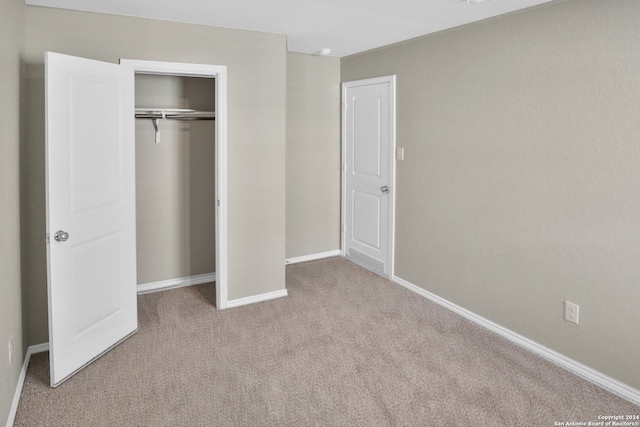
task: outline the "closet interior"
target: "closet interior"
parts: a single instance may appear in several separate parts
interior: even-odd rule
[[[215,175],[215,79],[211,78],[147,74],[137,74],[135,78],[137,253],[138,288],[153,286],[160,288],[210,282],[215,276]]]

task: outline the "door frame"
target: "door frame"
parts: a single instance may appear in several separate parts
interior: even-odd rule
[[[120,64],[132,67],[135,73],[142,74],[168,75],[211,78],[215,78],[215,112],[216,116],[215,125],[215,158],[216,180],[215,185],[216,213],[215,224],[216,240],[215,244],[216,252],[216,309],[221,310],[227,308],[228,296],[228,215],[227,210],[228,202],[227,157],[227,66],[139,60],[121,59]]]
[[[341,221],[342,225],[341,230],[341,248],[342,256],[346,258],[346,185],[347,175],[346,152],[346,123],[347,89],[355,87],[379,84],[384,83],[388,83],[390,88],[390,121],[391,139],[389,149],[390,174],[389,191],[390,202],[389,223],[389,247],[388,262],[389,268],[387,278],[391,279],[394,275],[395,231],[395,200],[396,150],[396,75],[389,75],[379,77],[343,82],[342,87],[341,122],[341,153],[342,157],[341,166]]]

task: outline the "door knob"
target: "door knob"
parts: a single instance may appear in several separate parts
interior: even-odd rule
[[[54,235],[54,240],[57,242],[65,242],[67,241],[69,237],[69,233],[59,230]]]
[[[385,194],[389,192],[389,187],[385,185],[386,186],[382,186],[380,190],[381,190],[381,192]]]

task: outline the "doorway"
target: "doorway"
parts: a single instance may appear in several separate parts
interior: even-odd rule
[[[213,118],[213,145],[214,157],[212,178],[214,183],[211,187],[214,216],[214,231],[210,234],[215,236],[212,249],[215,254],[214,271],[198,271],[196,275],[183,276],[166,280],[146,280],[140,277],[143,286],[138,292],[144,292],[166,288],[203,283],[216,280],[216,307],[223,310],[227,305],[227,190],[226,133],[226,67],[197,64],[175,63],[121,59],[120,64],[132,67],[136,75],[136,91],[138,96],[145,92],[138,90],[140,85],[147,85],[149,89],[142,100],[138,97],[136,107],[149,110],[157,109],[159,113],[165,115],[160,119],[150,119],[151,123],[139,123],[146,126],[148,131],[153,131],[153,140],[146,143],[153,145],[163,143],[163,137],[170,137],[171,128],[167,128],[171,113],[186,113],[178,110],[195,110],[182,115],[188,120],[207,118]],[[141,105],[156,101],[162,104],[172,97],[152,92],[154,87],[164,87],[165,95],[180,85],[184,88],[191,86],[195,99],[185,101],[185,97],[174,92],[173,97],[180,99],[181,105]],[[183,218],[183,226],[177,228],[192,231],[191,220],[188,216]],[[175,237],[183,242],[192,239],[187,235]],[[206,269],[207,261],[201,259],[199,269]],[[182,262],[191,263],[190,257],[182,254]],[[147,230],[146,234],[163,233],[159,230]],[[207,218],[199,218],[195,221],[207,223]],[[213,113],[214,117],[204,117],[208,113]],[[204,171],[207,166],[199,165],[200,169]],[[208,209],[206,206],[200,210],[206,213]],[[212,89],[212,93],[206,94],[208,88]],[[203,236],[193,236],[199,240]]]
[[[393,277],[393,256],[395,184],[395,75],[343,83],[342,140],[343,171],[342,188],[342,240],[343,256],[387,278]]]
[[[137,73],[135,79],[136,211],[137,277],[137,294],[207,283],[207,287],[213,286],[215,279],[215,80],[211,78],[141,74]],[[215,304],[212,287],[207,293]]]

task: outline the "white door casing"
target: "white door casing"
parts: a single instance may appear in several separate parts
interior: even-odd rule
[[[120,63],[132,68],[134,73],[198,77],[215,79],[215,106],[216,110],[215,131],[215,165],[216,173],[215,177],[216,211],[215,223],[216,247],[216,309],[227,309],[228,295],[228,237],[227,226],[228,222],[227,172],[227,70],[227,66],[154,61],[126,59],[121,59]]]
[[[48,52],[45,54],[46,74],[46,161],[48,302],[51,386],[55,386],[132,334],[137,330],[135,210],[134,83],[133,68]]]
[[[395,76],[382,77],[343,83],[343,127],[342,131],[343,147],[343,250],[344,256],[365,267],[386,277],[391,277],[393,273],[393,242],[395,151]]]

